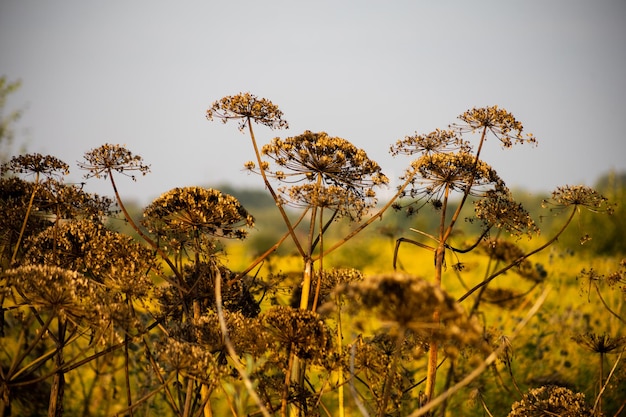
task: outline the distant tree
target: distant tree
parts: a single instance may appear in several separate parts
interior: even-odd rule
[[[17,91],[21,86],[21,81],[8,81],[7,76],[1,76],[0,79],[0,163],[5,162],[8,158],[8,149],[12,143],[14,136],[14,130],[13,125],[22,117],[23,110],[14,110],[6,113],[6,106],[8,97]]]

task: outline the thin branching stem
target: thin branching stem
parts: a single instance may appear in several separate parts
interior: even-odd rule
[[[33,190],[30,197],[29,202],[26,213],[24,217],[18,238],[11,259],[10,264],[12,265],[15,263],[18,251],[21,244],[28,220],[30,216],[32,209],[35,196],[39,188],[39,172],[37,172],[36,175]]]
[[[488,284],[494,279],[520,263],[531,256],[542,251],[553,244],[566,229],[579,209],[574,206],[570,215],[560,230],[550,239],[546,243],[531,251],[519,257],[512,262],[492,274],[481,282],[476,285],[457,300],[458,302],[462,302],[476,291]]]
[[[228,353],[232,360],[233,365],[241,377],[248,392],[262,413],[264,417],[270,417],[269,412],[263,403],[255,390],[252,382],[246,370],[240,362],[240,359],[233,346],[229,336],[228,328],[227,328],[222,305],[221,284],[221,274],[218,268],[215,268],[215,301],[218,318],[223,337],[224,343]]]
[[[395,195],[376,213],[369,218],[369,219],[353,230],[346,236],[319,255],[318,256],[326,256],[343,245],[344,244],[351,239],[376,220],[381,219],[383,215],[403,193],[410,183],[413,178],[416,174],[415,168],[407,177],[405,181],[398,189]],[[314,258],[316,261],[317,257]]]
[[[249,115],[247,118],[247,124],[251,138],[256,158],[259,165],[259,169],[265,185],[273,198],[287,227],[297,249],[301,256],[305,257],[305,252],[301,245],[287,214],[280,199],[271,185],[267,177],[255,137],[252,127],[251,118]]]
[[[108,174],[116,199],[117,203],[122,211],[126,219],[135,232],[136,232],[155,250],[168,265],[179,281],[179,282],[183,282],[183,278],[180,272],[165,253],[161,249],[154,240],[153,240],[140,229],[129,214],[122,200],[113,177],[111,168],[108,168]],[[162,277],[170,284],[177,288],[182,294],[185,290],[179,283],[174,281],[166,276]]]

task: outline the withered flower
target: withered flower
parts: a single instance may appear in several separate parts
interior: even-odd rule
[[[455,191],[464,193],[471,183],[470,195],[481,197],[490,189],[506,189],[504,182],[490,166],[481,160],[476,161],[475,155],[465,152],[457,153],[448,153],[426,154],[412,162],[411,167],[402,179],[410,179],[410,183],[401,197],[409,197],[416,200],[408,204],[414,206],[423,201],[433,203],[436,208],[440,208],[442,198],[449,192]],[[412,175],[413,170],[418,175]],[[399,203],[396,208],[400,207]]]
[[[363,310],[373,314],[361,315],[357,317],[377,317],[382,327],[392,332],[410,332],[423,340],[434,340],[446,343],[446,351],[453,356],[458,353],[455,345],[480,344],[482,332],[478,325],[468,317],[464,310],[452,297],[439,287],[415,276],[397,273],[372,276],[350,285],[339,286],[336,290],[352,303],[348,308],[353,310],[355,316]],[[437,322],[432,315],[436,311],[440,314]]]
[[[391,154],[395,156],[399,154],[412,155],[419,153],[426,155],[437,153],[454,152],[470,152],[471,146],[459,136],[455,130],[442,130],[438,129],[428,134],[416,134],[397,141],[390,149]]]
[[[184,243],[196,239],[201,235],[209,235],[213,237],[219,237],[243,239],[248,234],[244,227],[251,227],[255,224],[253,219],[235,197],[210,188],[194,187],[185,187],[183,188],[175,188],[163,194],[152,202],[144,211],[144,219],[142,223],[153,233],[164,239],[166,244],[173,245],[177,242]]]
[[[527,143],[536,144],[538,140],[531,134],[523,135],[523,126],[521,122],[517,121],[513,115],[504,109],[498,108],[498,106],[491,106],[480,108],[471,108],[458,117],[465,124],[453,124],[452,127],[457,129],[461,132],[476,132],[485,128],[492,133],[502,142],[503,146],[507,148],[511,147],[514,143],[518,144]]]
[[[128,172],[133,172],[137,171],[145,176],[150,170],[149,165],[144,165],[143,160],[140,156],[134,155],[122,145],[105,144],[97,148],[93,149],[84,155],[85,162],[81,162],[78,164],[80,168],[88,171],[84,178],[94,177],[98,178],[102,177],[106,178],[114,171],[129,176],[136,181],[134,174],[128,174]]]
[[[513,236],[520,236],[524,233],[530,237],[534,234],[538,234],[539,230],[534,221],[522,205],[514,200],[508,189],[504,188],[495,188],[497,189],[487,190],[483,196],[474,203],[476,217],[482,221],[486,227],[494,227],[505,230]]]
[[[522,399],[514,403],[508,417],[538,417],[551,416],[574,417],[587,417],[592,416],[592,410],[586,403],[584,393],[574,393],[570,389],[563,387],[551,385],[531,389],[523,395]]]
[[[311,360],[318,363],[328,354],[331,347],[331,337],[330,332],[325,323],[317,313],[307,310],[282,306],[276,306],[264,313],[260,317],[264,326],[272,336],[271,343],[275,344],[278,352],[285,354],[294,353],[301,358]]]
[[[504,262],[505,264],[516,263],[517,267],[513,270],[522,277],[530,281],[538,283],[544,281],[547,275],[547,272],[542,264],[537,263],[533,265],[528,259],[520,260],[526,254],[517,244],[501,239],[482,241],[481,248],[484,253],[493,259],[500,262]]]
[[[609,202],[608,199],[591,188],[583,185],[578,185],[574,186],[568,186],[558,187],[552,194],[552,201],[543,200],[543,207],[553,206],[557,209],[561,209],[573,206],[586,209],[592,212],[605,212],[612,215],[615,206]]]
[[[69,166],[62,161],[52,156],[36,153],[34,154],[28,154],[12,157],[10,161],[2,165],[0,169],[0,173],[2,176],[8,172],[11,172],[17,174],[35,174],[51,178],[69,174]]]
[[[282,119],[283,113],[279,108],[270,101],[264,98],[260,98],[248,92],[232,96],[228,96],[214,102],[211,107],[207,110],[206,114],[207,120],[221,119],[224,124],[231,119],[239,119],[239,129],[244,130],[250,120],[274,129],[284,129],[288,128],[288,122]]]
[[[104,283],[109,288],[121,293],[143,296],[152,288],[152,283],[146,272],[157,267],[150,250],[134,241],[132,237],[109,231],[101,224],[85,220],[76,220],[62,223],[56,226],[51,226],[29,241],[29,249],[24,257],[24,264],[54,266],[78,272],[99,283]]]
[[[337,209],[341,214],[354,213],[357,218],[367,209],[375,204],[375,196],[374,187],[387,184],[388,180],[377,163],[369,159],[365,152],[344,139],[330,136],[326,132],[315,133],[306,130],[303,134],[285,139],[276,138],[262,148],[262,153],[274,161],[279,168],[268,172],[280,181],[295,184],[281,189],[283,196],[292,203]]]
[[[612,337],[605,333],[601,334],[589,333],[578,335],[571,339],[581,346],[593,352],[603,354],[609,353],[626,345],[626,337]]]
[[[8,287],[17,289],[14,298],[18,305],[27,306],[42,312],[47,312],[69,320],[76,325],[86,324],[102,328],[106,327],[109,306],[107,294],[97,285],[83,274],[56,266],[40,265],[27,265],[5,271],[4,276],[8,278]]]

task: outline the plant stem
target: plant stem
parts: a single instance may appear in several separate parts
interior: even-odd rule
[[[476,285],[457,300],[459,302],[463,301],[476,291],[486,285],[498,276],[502,274],[531,256],[547,248],[557,241],[560,235],[564,232],[578,210],[576,206],[575,206],[562,228],[549,240],[544,244],[526,254],[522,255],[506,266],[495,272],[481,282]]]
[[[179,289],[181,293],[186,290],[181,285],[183,278],[178,269],[156,243],[138,227],[128,212],[120,196],[115,182],[113,176],[111,168],[108,168],[108,175],[113,188],[117,203],[122,211],[125,217],[135,232],[136,232],[155,250],[168,265],[178,279],[180,283],[173,281],[166,276],[162,277],[169,283]]]
[[[402,185],[398,189],[395,195],[376,213],[366,221],[360,225],[346,236],[328,249],[313,259],[316,260],[320,256],[325,256],[340,247],[376,220],[383,217],[382,216],[402,194],[413,178],[416,174],[416,170],[413,170]]]
[[[294,242],[294,243],[302,257],[305,253],[296,235],[293,227],[289,219],[279,198],[270,184],[266,174],[258,147],[252,127],[251,117],[247,117],[247,122],[255,154],[261,175],[266,186],[276,204]]]
[[[16,259],[18,251],[22,241],[25,230],[32,208],[35,196],[38,190],[39,186],[39,172],[37,172],[36,175],[33,190],[28,204],[27,209],[16,244],[11,258],[10,265],[13,265]]]
[[[231,342],[225,320],[222,306],[221,283],[221,274],[218,268],[215,268],[215,299],[218,318],[224,341],[224,344],[235,368],[240,375],[248,392],[259,408],[264,417],[271,417],[267,409],[262,402],[254,388],[245,368],[241,364],[238,356]]]

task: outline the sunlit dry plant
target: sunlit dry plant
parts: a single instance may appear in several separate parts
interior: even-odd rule
[[[392,410],[402,410],[401,402],[406,393],[412,373],[402,367],[390,367],[396,354],[395,338],[385,333],[380,333],[373,337],[364,338],[360,337],[345,350],[349,353],[354,352],[352,359],[353,363],[352,372],[354,373],[353,378],[358,378],[359,382],[366,384],[369,394],[372,398],[369,402],[372,409],[379,411],[378,415],[394,415]],[[405,356],[412,347],[402,345],[400,355]],[[392,385],[388,381],[393,381]]]
[[[69,174],[69,166],[62,161],[52,156],[35,153],[36,154],[26,154],[13,157],[10,161],[2,165],[0,172],[3,176],[7,173],[22,174],[34,174],[51,178]]]
[[[559,187],[553,192],[551,201],[544,200],[543,207],[552,207],[557,210],[573,206],[579,208],[584,208],[593,212],[605,212],[612,215],[614,209],[614,205],[608,201],[609,200],[590,187],[579,185],[574,186],[567,186]]]
[[[42,193],[41,187],[37,192],[37,185],[28,182],[16,177],[10,177],[6,178],[0,178],[0,212],[3,214],[0,217],[0,242],[3,265],[8,264],[22,235],[29,236],[42,230],[49,225],[49,221],[42,216],[31,216],[29,222],[24,219],[28,217],[29,209],[29,200],[34,197],[36,193]]]
[[[93,149],[84,155],[85,162],[81,162],[78,164],[80,168],[89,172],[84,176],[87,178],[93,177],[98,178],[102,177],[106,178],[111,175],[113,171],[129,176],[134,180],[136,179],[135,174],[128,174],[128,172],[138,172],[145,176],[150,170],[149,165],[144,165],[141,157],[133,154],[122,145],[105,144],[97,148]]]
[[[262,148],[262,153],[274,161],[278,168],[267,171],[282,182],[295,184],[294,185],[280,189],[289,201],[311,206],[334,208],[345,214],[355,210],[358,218],[363,210],[375,204],[375,197],[374,187],[387,184],[388,180],[377,163],[368,158],[365,152],[344,139],[330,136],[326,132],[315,133],[307,131],[300,135],[284,139],[276,138]],[[356,205],[356,210],[348,209]]]
[[[264,326],[271,336],[271,342],[274,346],[275,353],[285,360],[294,352],[298,357],[320,363],[329,354],[332,347],[330,334],[326,324],[315,312],[283,306],[276,306],[263,313],[260,317]]]
[[[232,119],[239,120],[239,129],[243,131],[250,120],[269,127],[272,129],[279,129],[288,128],[288,122],[282,119],[283,114],[278,107],[268,100],[263,98],[259,98],[251,93],[247,92],[232,96],[228,96],[214,102],[211,107],[207,110],[206,116],[209,121],[215,118],[221,119],[224,123]]]
[[[415,276],[398,273],[371,276],[350,285],[339,286],[336,290],[342,293],[346,300],[351,300],[354,304],[348,307],[348,311],[352,310],[355,315],[359,310],[370,314],[358,315],[370,323],[371,317],[376,317],[381,326],[393,333],[410,331],[427,342],[436,341],[446,343],[449,354],[454,355],[458,352],[458,346],[473,344],[479,345],[482,338],[482,330],[478,324],[469,319],[463,308],[448,294],[438,286]],[[439,311],[439,320],[433,319],[433,311]]]
[[[132,294],[138,296],[144,296],[149,292],[153,284],[147,272],[157,268],[156,262],[149,249],[133,241],[131,237],[109,231],[101,224],[86,220],[77,220],[63,223],[57,226],[50,227],[35,237],[29,240],[29,249],[24,258],[23,263],[27,265],[43,265],[54,266],[78,272],[101,284],[106,284],[107,288],[125,294]]]
[[[460,124],[453,124],[452,127],[457,129],[461,132],[481,132],[486,129],[495,135],[502,143],[504,147],[508,148],[515,144],[527,143],[536,144],[536,138],[531,134],[523,135],[523,125],[509,112],[496,106],[490,106],[481,108],[471,108],[458,117],[464,123]]]
[[[69,174],[69,169],[68,165],[56,158],[51,156],[43,156],[40,154],[27,154],[14,157],[7,163],[0,166],[0,176],[4,176],[7,171],[17,174],[34,174],[35,178],[25,213],[22,219],[22,225],[14,247],[10,261],[11,265],[15,262],[24,236],[37,193],[41,188],[42,176],[51,183],[57,182],[57,177]]]
[[[41,198],[36,200],[39,212],[46,213],[49,219],[55,220],[82,219],[90,219],[96,221],[100,221],[105,217],[112,213],[111,208],[113,204],[113,200],[108,197],[84,192],[80,187],[73,185],[68,185],[52,181],[47,181],[44,185],[44,192]]]
[[[157,345],[157,357],[166,372],[173,372],[179,376],[191,377],[206,383],[211,382],[220,375],[219,368],[214,357],[206,347],[197,343],[180,340],[173,338],[168,338]]]
[[[9,287],[16,290],[14,295],[19,305],[33,308],[40,311],[44,311],[69,320],[79,325],[86,321],[96,326],[105,326],[107,316],[103,303],[104,299],[99,299],[104,294],[96,284],[80,273],[55,266],[33,265],[27,265],[6,271],[4,275],[8,278]]]
[[[243,239],[247,234],[245,227],[253,227],[254,219],[243,207],[235,197],[210,188],[192,187],[185,187],[172,189],[153,201],[144,211],[144,219],[142,223],[167,246],[177,249],[189,242],[194,242],[203,235],[208,235],[212,237],[219,237]],[[198,251],[197,245],[194,250]]]
[[[531,389],[523,395],[522,399],[514,403],[508,417],[543,417],[550,416],[573,417],[589,417],[593,415],[592,410],[586,403],[584,394],[580,393],[574,393],[568,388],[552,385]]]
[[[533,265],[529,260],[525,258],[525,253],[517,244],[501,239],[483,241],[480,247],[489,257],[499,262],[506,264],[514,263],[517,267],[512,270],[524,278],[534,282],[542,282],[547,277],[547,272],[541,264],[537,264]]]
[[[403,139],[398,140],[395,144],[390,147],[390,151],[393,156],[401,154],[412,155],[418,153],[428,155],[437,153],[460,152],[471,152],[471,146],[459,136],[455,130],[440,130],[439,129],[427,134],[418,134],[407,136]]]
[[[170,287],[162,289],[158,292],[163,312],[175,321],[184,321],[183,312],[191,310],[193,304],[197,304],[202,314],[207,311],[212,311],[216,309],[215,298],[215,276],[216,268],[218,269],[224,282],[221,287],[222,291],[222,305],[226,312],[237,312],[246,317],[256,317],[260,310],[258,303],[252,294],[248,282],[222,265],[218,265],[214,262],[200,261],[184,265],[182,272],[183,278],[182,285],[189,290],[181,293]]]
[[[538,234],[539,230],[534,221],[522,205],[514,200],[508,189],[504,188],[498,188],[486,191],[483,197],[475,202],[474,206],[476,217],[481,220],[486,228],[494,227],[498,229],[502,229],[508,232],[513,236],[520,236],[524,233],[530,237],[534,234]]]
[[[408,214],[413,214],[417,208],[428,202],[432,203],[437,209],[442,207],[442,200],[447,199],[450,193],[454,191],[480,197],[490,190],[502,190],[506,189],[504,182],[490,166],[484,162],[476,159],[474,155],[465,152],[445,153],[427,154],[413,161],[410,168],[402,179],[410,179],[410,184],[401,197],[409,197],[413,199],[408,203],[397,203],[394,207],[398,209],[408,207]],[[413,175],[415,171],[419,175]]]
[[[604,354],[612,352],[626,345],[626,337],[612,337],[605,333],[601,334],[589,333],[585,333],[572,338],[576,343],[589,350],[596,353]]]

